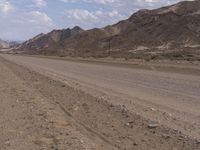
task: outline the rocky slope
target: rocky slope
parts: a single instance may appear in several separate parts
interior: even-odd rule
[[[50,33],[44,34],[43,33],[38,35],[31,39],[21,44],[17,49],[21,50],[19,51],[24,51],[30,53],[36,54],[41,53],[46,54],[44,53],[48,53],[55,54],[59,52],[57,51],[62,51],[62,49],[58,47],[62,47],[62,43],[67,39],[74,36],[79,33],[83,32],[84,30],[77,26],[71,29],[55,30],[51,31]]]
[[[10,48],[9,47],[9,43],[0,39],[0,49]]]
[[[67,36],[67,38],[58,38],[56,30],[46,35],[39,35],[39,37],[34,38],[24,43],[20,48],[21,49],[28,50],[28,53],[58,54],[62,53],[64,55],[88,57],[86,56],[102,57],[111,56],[115,57],[138,58],[153,58],[158,56],[180,58],[178,57],[183,57],[187,59],[194,56],[200,60],[199,54],[200,40],[200,0],[188,1],[180,2],[177,4],[153,10],[141,10],[135,13],[129,18],[116,24],[99,29],[94,29],[86,31],[77,32],[71,36]],[[61,35],[67,31],[61,30],[58,34]],[[52,33],[54,38],[51,37]]]
[[[0,49],[3,49],[1,50],[5,49],[9,49],[14,48],[20,46],[22,42],[16,41],[9,41],[1,40],[0,38]]]

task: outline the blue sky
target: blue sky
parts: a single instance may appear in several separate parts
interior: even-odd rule
[[[17,40],[21,41],[26,40],[40,33],[46,33],[56,28],[56,29],[72,27],[77,25],[85,29],[88,29],[96,27],[102,27],[106,25],[115,23],[119,21],[127,18],[137,10],[146,8],[150,9],[157,8],[161,6],[169,5],[177,2],[181,0],[0,0],[0,38],[7,40]]]

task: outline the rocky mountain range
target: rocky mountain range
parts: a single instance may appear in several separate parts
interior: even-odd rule
[[[196,0],[194,1],[184,1],[173,5],[152,10],[141,10],[135,13],[126,20],[121,21],[116,24],[107,26],[103,28],[97,28],[85,31],[79,27],[76,27],[72,29],[54,30],[47,34],[41,34],[27,41],[17,48],[17,51],[21,51],[25,53],[34,54],[56,55],[90,57],[88,56],[99,57],[105,57],[110,56],[114,57],[137,58],[147,58],[153,59],[157,57],[167,57],[184,58],[189,59],[194,57],[200,60],[200,54],[199,50],[200,46],[200,0]]]
[[[7,41],[0,39],[0,49],[9,49],[17,47],[21,44],[21,42],[15,41]]]
[[[29,40],[21,44],[17,49],[18,49],[25,52],[37,54],[39,53],[46,54],[46,53],[50,54],[54,54],[63,53],[63,49],[62,49],[64,41],[69,38],[74,36],[84,31],[84,30],[77,26],[71,29],[70,28],[61,30],[54,30],[49,33],[45,34],[40,34]]]
[[[0,39],[0,49],[4,49],[9,48],[9,42],[5,41]]]

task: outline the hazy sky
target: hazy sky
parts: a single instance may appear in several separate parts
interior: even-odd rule
[[[152,9],[158,7],[175,3],[181,0],[0,0],[0,38],[8,40],[25,40],[30,38],[42,32],[45,33],[55,28],[65,28],[72,27],[76,25],[86,29],[97,27],[102,27],[106,25],[115,23],[120,20],[128,18],[132,14],[139,9],[146,8]]]

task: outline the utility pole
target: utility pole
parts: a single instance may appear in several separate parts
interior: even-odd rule
[[[108,43],[108,56],[112,55],[111,54],[111,42],[113,38],[112,34],[110,38],[109,36]]]
[[[111,46],[111,38],[109,38],[109,42],[108,45],[109,43],[108,48],[108,56],[110,56]]]

